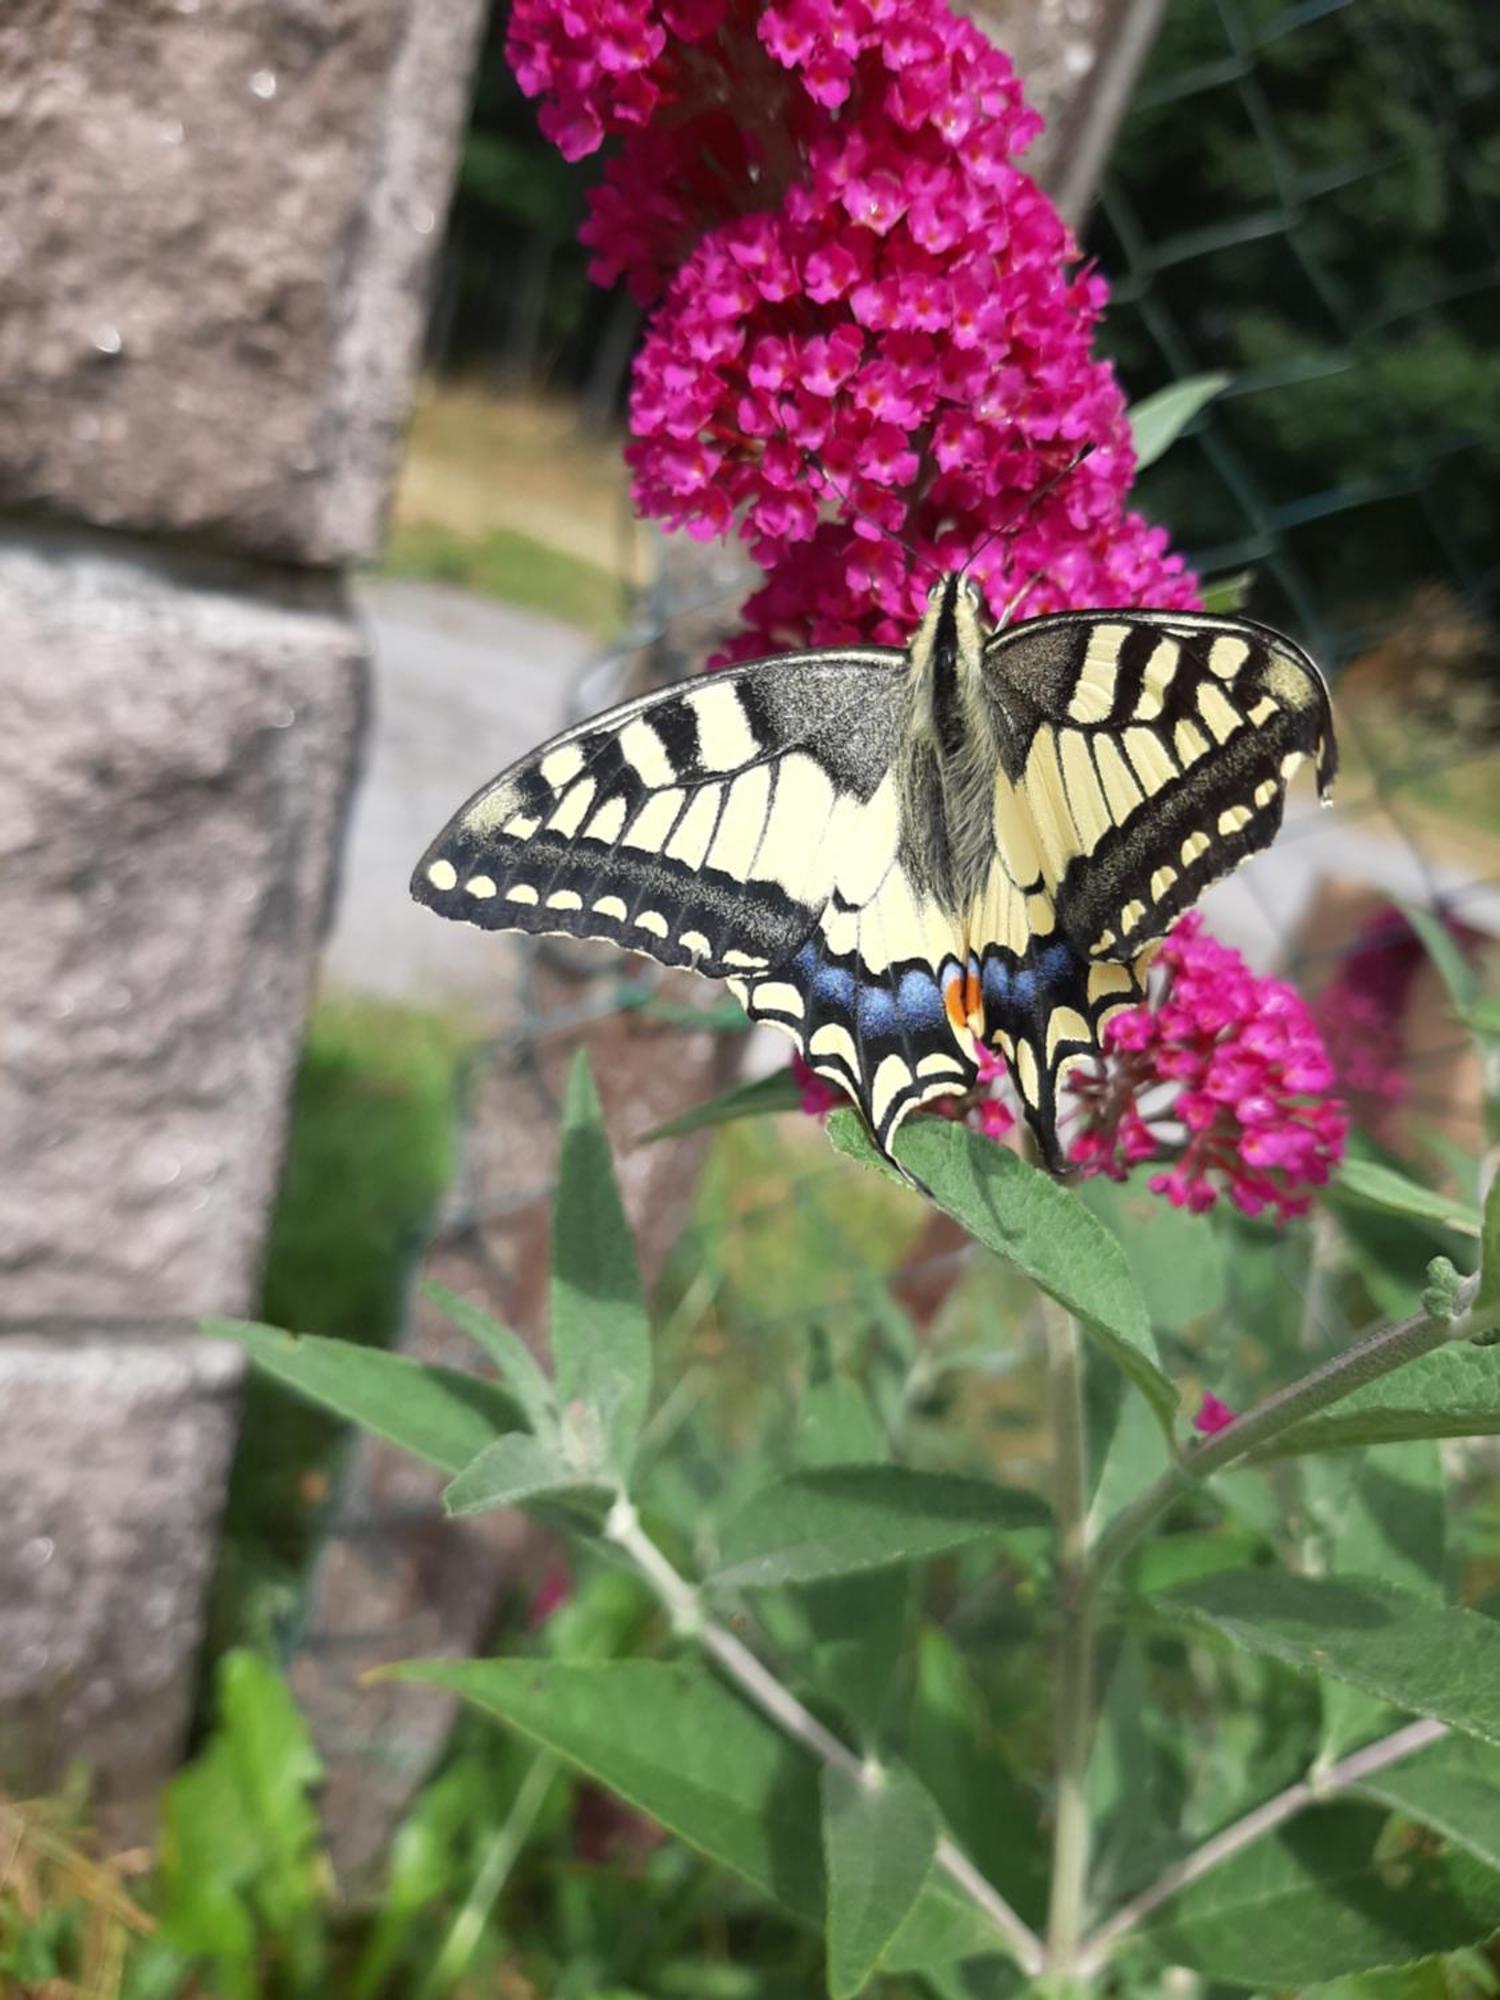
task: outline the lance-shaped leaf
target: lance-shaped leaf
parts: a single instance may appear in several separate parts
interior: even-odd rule
[[[1045,1527],[1051,1518],[1045,1503],[1033,1495],[980,1480],[880,1465],[847,1465],[786,1476],[754,1495],[722,1531],[719,1567],[710,1580],[716,1585],[740,1588],[811,1582],[933,1558],[986,1538]]]
[[[1474,1322],[1491,1328],[1500,1325],[1500,1173],[1491,1179],[1484,1203],[1481,1235],[1479,1280],[1472,1308]]]
[[[1184,378],[1131,406],[1127,413],[1135,453],[1137,473],[1162,457],[1209,402],[1229,386],[1231,376],[1217,371]]]
[[[1160,1607],[1189,1623],[1211,1628],[1247,1650],[1304,1671],[1351,1683],[1403,1709],[1445,1721],[1458,1731],[1491,1743],[1500,1743],[1500,1624],[1475,1612],[1437,1603],[1377,1582],[1295,1576],[1266,1568],[1222,1574],[1156,1600]]]
[[[853,2000],[877,1971],[884,1955],[914,1907],[932,1868],[939,1832],[936,1813],[918,1781],[899,1767],[872,1770],[866,1778],[826,1766],[822,1773],[822,1834],[827,1883],[828,1985],[830,2000]]]
[[[597,1781],[806,1920],[821,1927],[824,1914],[823,1864],[819,1834],[818,1766],[697,1664],[632,1660],[582,1664],[521,1660],[411,1662],[391,1671],[396,1678],[448,1687]]]
[[[520,1432],[498,1438],[484,1448],[445,1489],[443,1497],[447,1513],[457,1516],[485,1512],[589,1488],[602,1491],[599,1477],[570,1465],[560,1444]]]
[[[1299,1421],[1251,1456],[1252,1462],[1283,1456],[1428,1438],[1500,1434],[1500,1347],[1453,1342],[1415,1360],[1398,1371],[1356,1391],[1325,1412]]]
[[[1467,1016],[1480,998],[1480,977],[1475,967],[1470,963],[1458,941],[1439,914],[1420,905],[1402,904],[1402,909],[1428,954],[1442,981],[1456,1013],[1461,1019]]]
[[[556,1428],[556,1409],[552,1386],[526,1343],[511,1329],[503,1325],[478,1306],[441,1284],[429,1281],[422,1289],[489,1357],[526,1415],[533,1431],[546,1435]]]
[[[301,1395],[448,1472],[458,1472],[498,1435],[518,1428],[522,1421],[519,1407],[497,1383],[444,1367],[420,1364],[404,1356],[318,1336],[296,1336],[263,1325],[218,1319],[203,1322],[204,1333],[238,1341],[259,1368]]]
[[[564,1113],[558,1183],[552,1226],[550,1326],[558,1402],[573,1461],[625,1478],[643,1424],[650,1392],[651,1358],[649,1327],[635,1247],[621,1201],[598,1097],[586,1056],[580,1051],[570,1073]]]
[[[1006,1149],[948,1120],[925,1117],[908,1121],[895,1141],[898,1160],[928,1187],[938,1204],[993,1254],[1017,1266],[1084,1324],[1149,1398],[1165,1425],[1170,1424],[1177,1408],[1177,1392],[1159,1364],[1148,1315],[1119,1241],[1074,1194]],[[890,1171],[855,1114],[839,1112],[829,1118],[829,1135],[836,1148],[863,1164]]]
[[[1472,1204],[1457,1197],[1441,1194],[1382,1162],[1352,1158],[1346,1159],[1338,1173],[1337,1184],[1344,1193],[1371,1207],[1441,1225],[1471,1236],[1480,1235],[1480,1218]]]
[[[1260,1841],[1206,1876],[1150,1918],[1140,1934],[1163,1960],[1260,1992],[1285,1988],[1299,1992],[1314,1984],[1480,1943],[1500,1925],[1500,1879],[1462,1856],[1404,1855],[1395,1864],[1376,1860],[1383,1815],[1366,1807],[1340,1804],[1303,1814],[1272,1839]]]
[[[637,1660],[584,1664],[530,1660],[418,1661],[388,1670],[392,1678],[447,1687],[603,1785],[800,1918],[821,1928],[825,1919],[825,1879],[820,1833],[819,1765],[698,1665]],[[988,1951],[1003,1951],[1003,1941],[977,1910],[945,1881],[926,1886],[885,1958],[890,1971],[949,1964]]]
[[[1500,1873],[1500,1753],[1489,1745],[1454,1736],[1443,1740],[1360,1783],[1360,1793],[1437,1832],[1492,1869]]]
[[[801,1099],[800,1087],[790,1069],[783,1069],[738,1086],[655,1127],[643,1134],[639,1143],[651,1143],[745,1118],[798,1109]]]

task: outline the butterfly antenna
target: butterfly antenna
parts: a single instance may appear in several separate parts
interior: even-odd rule
[[[1020,606],[1046,575],[1045,569],[1037,569],[1004,606],[996,622],[995,628],[996,632],[1005,630],[1013,620]]]
[[[852,518],[855,509],[850,495],[840,487],[812,452],[804,447],[804,453],[807,463],[816,473],[821,482],[839,499],[848,515]],[[914,563],[928,568],[936,580],[942,573],[940,566],[903,537],[882,526],[879,531],[905,552]]]
[[[1096,448],[1091,440],[1082,446],[1069,461],[1038,490],[1030,494],[1019,513],[990,531],[963,565],[960,575],[965,575],[993,541],[1004,534],[1017,532],[1053,492],[1068,479]],[[1001,623],[1010,616],[1015,604],[1028,593],[1040,579],[1040,575],[1033,577],[1008,609]]]

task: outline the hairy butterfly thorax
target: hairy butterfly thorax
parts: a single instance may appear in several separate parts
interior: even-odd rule
[[[1275,837],[1290,777],[1308,759],[1325,794],[1337,765],[1327,693],[1315,666],[1293,642],[1245,618],[1134,610],[1058,614],[994,628],[975,584],[957,574],[940,578],[906,649],[856,647],[788,654],[700,678],[633,701],[564,732],[481,789],[438,836],[413,875],[413,895],[442,914],[491,928],[597,937],[727,982],[753,1016],[790,1034],[808,1063],[854,1099],[883,1150],[914,1106],[973,1085],[981,1047],[1004,1054],[1045,1159],[1058,1167],[1057,1086],[1069,1066],[1095,1058],[1110,1015],[1140,1000],[1146,959],[1173,920],[1209,886]]]

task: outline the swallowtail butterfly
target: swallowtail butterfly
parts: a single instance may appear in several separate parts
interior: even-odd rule
[[[1290,776],[1308,758],[1325,796],[1337,768],[1328,692],[1314,663],[1286,637],[1241,617],[1133,610],[1054,614],[991,630],[975,585],[952,573],[934,587],[906,650],[869,647],[793,653],[707,675],[624,704],[562,733],[478,791],[440,834],[415,869],[413,896],[443,915],[487,928],[599,938],[726,982],[753,1017],[786,1031],[811,1067],[854,1099],[884,1152],[914,1106],[972,1086],[981,1044],[1004,1053],[1046,1161],[1058,1166],[1057,1084],[1070,1065],[1093,1058],[1109,1015],[1140,1000],[1150,948],[1207,887],[1275,837]]]

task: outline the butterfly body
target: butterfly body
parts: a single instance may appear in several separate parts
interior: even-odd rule
[[[1245,619],[1135,610],[1061,614],[990,630],[975,588],[953,574],[936,585],[909,647],[804,652],[711,674],[625,704],[557,737],[478,792],[438,836],[413,875],[413,895],[445,915],[491,927],[598,937],[728,982],[753,1017],[779,1027],[860,1106],[883,1150],[916,1104],[970,1087],[984,1046],[1004,1054],[1046,1158],[1057,1164],[1057,1084],[1069,1065],[1093,1057],[1110,1014],[1139,1000],[1149,949],[1205,888],[1275,836],[1291,771],[1310,757],[1325,791],[1337,761],[1327,696],[1317,669],[1293,643]]]

